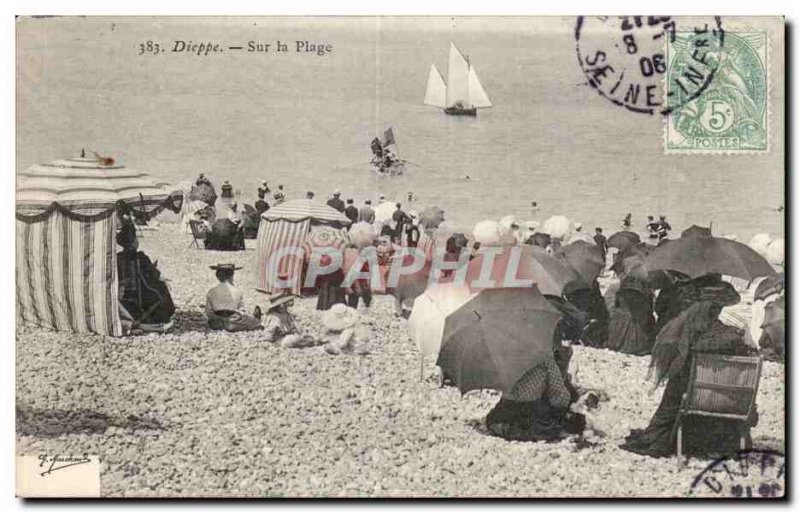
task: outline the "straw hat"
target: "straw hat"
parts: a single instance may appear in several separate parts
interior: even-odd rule
[[[330,331],[342,331],[356,326],[360,318],[360,314],[356,310],[341,303],[337,303],[327,310],[323,312],[321,320],[326,329]]]
[[[274,294],[270,295],[268,299],[269,303],[265,310],[269,311],[281,305],[294,300],[294,296],[288,293],[284,292],[279,292]]]
[[[227,264],[216,264],[209,267],[213,270],[223,270],[232,271],[241,270],[242,268],[243,267],[238,267],[233,264],[229,264],[225,263]]]

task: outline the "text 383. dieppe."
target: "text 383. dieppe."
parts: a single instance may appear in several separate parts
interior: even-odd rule
[[[333,53],[334,49],[332,43],[322,42],[314,42],[306,40],[297,40],[289,42],[277,40],[273,42],[267,42],[251,40],[243,44],[227,44],[211,41],[174,40],[167,45],[151,40],[138,43],[138,55],[158,55],[166,53],[185,54],[199,56],[208,56],[214,54],[221,54],[227,52],[268,54],[304,54],[322,56]]]

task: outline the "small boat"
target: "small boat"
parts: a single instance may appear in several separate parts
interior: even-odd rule
[[[434,63],[430,68],[424,104],[442,108],[446,114],[462,116],[477,116],[477,109],[492,107],[491,102],[468,58],[451,41],[446,84]]]
[[[398,176],[404,174],[405,170],[405,160],[399,157],[399,152],[392,128],[391,127],[384,131],[384,139],[382,142],[379,137],[375,137],[371,143],[371,149],[373,153],[373,157],[370,162],[374,166],[377,176]]]

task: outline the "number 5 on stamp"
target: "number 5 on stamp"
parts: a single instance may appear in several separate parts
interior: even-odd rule
[[[768,151],[769,134],[768,103],[768,47],[767,34],[763,32],[743,33],[726,32],[724,45],[704,53],[702,63],[696,63],[695,33],[678,33],[673,41],[667,43],[667,73],[666,92],[668,104],[676,106],[669,112],[665,130],[665,153],[747,153]],[[698,78],[703,64],[714,69],[714,75],[703,92],[690,101],[686,100]]]

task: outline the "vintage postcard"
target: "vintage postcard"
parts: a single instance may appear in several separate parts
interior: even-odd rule
[[[708,16],[19,17],[16,22],[16,490],[19,497],[686,498],[786,498],[785,237],[785,23],[783,17]]]

